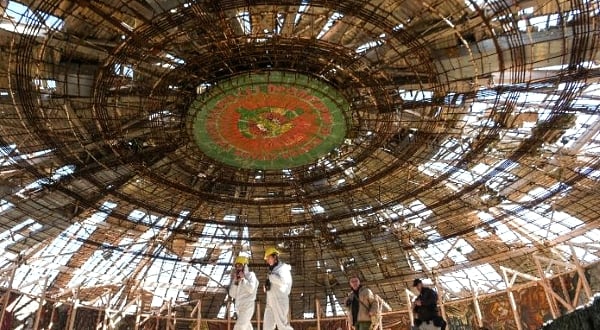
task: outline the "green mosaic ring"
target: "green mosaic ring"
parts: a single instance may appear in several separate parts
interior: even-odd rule
[[[322,81],[305,75],[290,72],[270,71],[236,76],[220,82],[195,100],[190,107],[191,131],[194,140],[203,153],[216,160],[231,166],[250,169],[274,170],[291,168],[309,164],[326,155],[343,142],[347,129],[346,113],[350,110],[348,102],[336,89]]]

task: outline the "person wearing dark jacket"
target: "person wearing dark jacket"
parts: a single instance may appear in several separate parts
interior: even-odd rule
[[[354,275],[349,278],[349,283],[351,290],[345,302],[348,318],[352,328],[355,330],[372,330],[377,322],[372,321],[377,318],[380,313],[380,302],[371,290],[361,285],[359,277]]]
[[[415,279],[413,282],[413,287],[415,287],[419,294],[415,300],[413,309],[416,315],[415,323],[416,327],[425,322],[426,323],[433,322],[434,325],[439,327],[443,330],[446,328],[446,323],[438,313],[437,304],[438,296],[436,292],[430,288],[424,286],[420,279]]]

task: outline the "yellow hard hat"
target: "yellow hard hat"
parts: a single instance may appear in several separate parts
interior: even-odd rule
[[[248,257],[242,256],[237,256],[234,262],[234,264],[241,264],[246,265],[248,262]]]
[[[265,250],[264,259],[265,260],[267,260],[268,256],[273,255],[273,254],[278,255],[280,254],[279,250],[278,250],[274,247],[269,247]]]

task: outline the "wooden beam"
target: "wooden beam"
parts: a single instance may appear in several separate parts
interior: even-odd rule
[[[98,311],[96,319],[96,330],[100,327],[99,324],[102,324],[102,327],[104,327],[104,321],[103,323],[105,313],[103,313],[100,311]]]
[[[464,263],[459,263],[442,269],[445,274],[472,267],[488,263],[497,263],[518,257],[531,254],[539,250],[534,246],[525,246],[527,247],[518,248],[498,254],[491,255]],[[571,231],[568,235],[560,236],[553,240],[546,243],[549,246],[555,246],[563,243],[575,237],[583,234],[597,227],[597,222],[591,222],[585,224],[578,228]],[[395,276],[391,276],[377,282],[379,285],[390,284],[401,282],[407,280],[414,275],[414,273]],[[540,256],[541,260],[548,259]],[[574,268],[571,264],[570,269]]]
[[[231,330],[231,312],[230,314],[231,306],[231,299],[228,299],[226,308],[227,320],[227,330]]]
[[[574,310],[574,307],[567,301],[562,297],[555,292],[554,292],[550,286],[545,284],[544,282],[540,282],[557,301],[558,301],[566,308],[570,311]]]
[[[0,314],[0,326],[4,324],[5,315],[8,308],[9,303],[15,276],[18,264],[19,263],[15,262],[15,266],[11,268],[11,272],[8,285],[7,290],[4,294],[3,299],[3,303],[2,310]]]
[[[478,288],[474,288],[472,280],[469,279],[470,288],[473,295],[473,301],[475,309],[477,322],[479,327],[479,328],[483,328],[483,320],[481,311],[478,299],[479,293],[479,292]]]
[[[71,312],[69,317],[68,330],[73,330],[74,328],[79,301],[78,297],[79,293],[79,289],[74,289],[75,291],[73,295],[74,299],[73,303],[71,307]]]
[[[579,300],[581,292],[582,286],[582,281],[578,280],[576,286],[575,296],[574,297],[572,303],[574,306],[578,305]]]
[[[195,330],[201,330],[202,314],[201,305],[202,307],[201,300],[202,299],[199,299],[194,309],[194,310],[192,310],[192,315],[190,316],[193,316],[194,312],[195,309],[196,312],[196,323]]]
[[[562,280],[561,274],[557,277],[563,289],[563,295],[565,295],[565,298],[562,297],[554,291],[550,285],[550,282],[548,281],[544,271],[542,270],[542,266],[541,262],[544,261],[548,263],[548,265],[545,270],[548,271],[552,265],[557,264],[563,266],[567,270],[573,269],[573,265],[564,261],[556,260],[548,258],[535,254],[534,253],[533,259],[539,267],[538,270],[543,276],[542,279],[547,279],[544,281],[542,280],[538,282],[544,287],[546,293],[547,293],[559,302],[566,308],[571,312],[574,308],[572,304],[571,305],[571,300]],[[558,311],[556,314],[558,315]]]
[[[408,312],[409,316],[410,324],[411,327],[414,327],[414,316],[412,306],[412,302],[411,297],[413,297],[415,296],[410,290],[406,289],[405,291],[406,295],[406,299],[408,308]]]
[[[501,268],[505,282],[507,286],[506,290],[514,317],[514,319],[516,323],[517,330],[522,330],[521,319],[520,314],[517,308],[516,302],[512,290],[512,284],[513,286],[515,276],[513,276],[512,280],[509,280],[506,268]]]
[[[172,298],[171,298],[168,303],[167,308],[166,330],[170,330],[173,328],[172,321],[172,312],[173,314],[172,307]]]
[[[56,313],[56,303],[53,303],[52,310],[50,317],[50,322],[48,328],[49,329],[53,329],[54,324],[53,323],[54,318]]]
[[[544,290],[546,298],[548,302],[553,319],[559,318],[560,313],[556,305],[556,301],[554,300],[549,292],[550,286],[549,281],[543,270],[539,259],[535,258],[535,254],[533,259],[536,265],[537,271],[542,283],[542,286]]]
[[[513,276],[511,280],[510,286],[514,285],[517,276],[519,276],[530,281],[538,281],[541,279],[540,278],[509,268],[508,267],[500,266],[500,269],[509,273],[513,274]]]
[[[564,267],[567,270],[571,270],[575,267],[573,265],[567,262],[552,259],[538,255],[535,255],[534,258],[536,258],[541,261],[547,262],[548,263],[548,267],[547,265],[546,269],[547,271],[551,265],[557,264]]]
[[[44,276],[44,282],[39,298],[39,305],[38,309],[36,313],[33,329],[39,329],[39,325],[44,307],[47,288],[48,276]]]
[[[574,309],[574,307],[568,290],[562,273],[558,278],[564,298],[568,304],[569,311],[575,310]]]
[[[435,275],[434,274],[433,278],[436,288],[438,292],[438,302],[440,306],[441,313],[444,320],[447,320],[447,316],[445,308],[445,302],[444,295],[445,297],[445,292],[442,286],[439,282],[439,278]]]
[[[571,251],[571,256],[576,268],[576,270],[579,276],[579,281],[581,281],[583,286],[584,291],[588,299],[592,299],[592,291],[589,283],[587,280],[584,269],[576,254],[576,252],[573,246],[569,244],[569,247]]]
[[[143,304],[142,293],[141,289],[138,289],[136,297],[137,302],[136,307],[136,314],[135,321],[134,330],[139,330],[140,321],[141,317],[141,313],[143,309]]]
[[[317,330],[321,330],[321,317],[320,313],[321,313],[320,299],[318,298],[316,299],[315,300],[315,309],[317,324]]]
[[[261,314],[260,301],[257,301],[256,304],[256,309],[257,321],[257,325],[256,329],[259,330],[261,329]]]

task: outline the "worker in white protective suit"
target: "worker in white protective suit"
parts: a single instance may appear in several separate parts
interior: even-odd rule
[[[266,306],[264,316],[263,330],[273,330],[277,327],[278,330],[293,330],[289,322],[288,316],[289,310],[289,295],[291,291],[292,285],[291,266],[279,260],[279,256],[280,252],[274,247],[270,247],[266,249],[264,257],[269,269],[268,275],[264,286],[266,294]]]
[[[234,266],[234,272],[232,275],[232,281],[229,290],[229,295],[234,301],[235,311],[237,318],[233,330],[252,330],[253,328],[251,322],[255,308],[255,303],[258,286],[258,281],[255,273],[250,271],[248,267],[248,258],[244,256],[239,256],[235,259]]]

